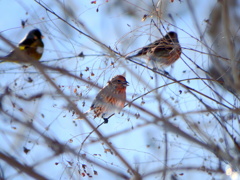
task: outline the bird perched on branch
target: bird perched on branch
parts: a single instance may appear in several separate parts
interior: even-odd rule
[[[94,118],[97,117],[101,117],[104,119],[104,123],[108,123],[108,120],[109,116],[116,112],[118,112],[122,110],[125,104],[126,100],[126,88],[128,85],[128,83],[123,75],[118,75],[114,77],[106,84],[106,86],[101,89],[95,98],[90,108],[85,114],[85,115],[91,112],[95,113],[94,114]]]
[[[2,61],[0,62],[16,62],[20,63],[26,61],[25,59],[21,58],[21,54],[24,54],[30,57],[35,60],[39,60],[42,56],[43,52],[44,44],[42,41],[43,36],[42,35],[39,29],[32,29],[26,36],[26,37],[21,40],[17,47],[20,51],[20,54],[16,49],[11,51],[7,56],[1,57],[0,58]],[[22,52],[24,53],[21,53]]]
[[[158,40],[157,40],[150,44],[141,48],[141,50],[137,52],[137,54],[130,56],[125,57],[128,59],[134,58],[132,57],[146,56],[147,58],[147,63],[152,63],[154,67],[160,68],[161,67],[168,66],[172,64],[176,61],[177,61],[181,54],[182,50],[178,40],[178,34],[172,31],[170,32],[169,32],[162,38]]]

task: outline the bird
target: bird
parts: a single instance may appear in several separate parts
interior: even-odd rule
[[[122,75],[116,75],[110,80],[108,82],[98,93],[93,101],[91,106],[89,110],[85,113],[85,115],[89,113],[89,112],[93,112],[94,114],[94,118],[99,117],[103,118],[104,122],[104,123],[108,123],[108,119],[110,115],[114,114],[116,112],[120,112],[123,108],[125,104],[126,100],[126,88],[129,84],[126,80],[126,78]]]
[[[178,36],[176,32],[170,31],[162,38],[151,43],[146,46],[145,46],[134,55],[130,56],[127,56],[126,59],[130,59],[136,57],[143,56],[147,57],[147,63],[151,62],[154,66],[155,67],[159,68],[160,67],[166,67],[171,65],[176,61],[178,60],[182,52],[181,47],[179,43]]]
[[[33,29],[20,41],[17,47],[22,53],[30,57],[35,60],[40,60],[41,56],[42,57],[44,46],[44,44],[42,40],[43,37],[39,29]],[[16,51],[18,50],[12,50],[9,54],[3,57],[0,57],[0,58],[2,61],[0,62],[15,62],[20,63],[24,61],[21,59],[21,55],[18,54],[20,53]]]

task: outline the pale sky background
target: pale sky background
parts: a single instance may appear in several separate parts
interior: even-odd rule
[[[86,80],[89,76],[92,82],[103,87],[112,76],[125,73],[130,85],[127,89],[127,97],[129,101],[155,87],[155,80],[150,79],[153,73],[121,58],[116,63],[114,68],[109,64],[117,59],[100,56],[88,56],[84,58],[76,57],[70,59],[54,60],[60,58],[75,56],[82,52],[86,55],[100,55],[106,52],[95,43],[63,23],[32,0],[0,0],[0,12],[2,19],[0,23],[0,33],[15,45],[33,28],[39,28],[45,38],[43,39],[45,46],[43,56],[41,60],[45,64],[66,69],[78,76],[82,73]],[[63,143],[67,144],[78,152],[81,143],[91,130],[84,121],[78,121],[76,126],[72,121],[75,117],[67,108],[66,103],[46,81],[33,66],[25,69],[18,64],[8,63],[0,63],[0,70],[1,76],[0,87],[1,93],[5,91],[7,85],[13,92],[27,97],[42,92],[48,94],[39,100],[32,102],[22,102],[13,97],[4,99],[4,108],[12,114],[28,121],[34,118],[34,125],[44,134]],[[135,9],[140,16],[136,17],[129,17],[123,9],[117,8],[109,10],[109,6],[117,0],[99,0],[94,4],[87,0],[71,0],[61,1],[67,8],[75,14],[75,19],[65,14],[57,1],[44,0],[45,3],[59,15],[82,31],[93,35],[100,41],[123,54],[129,53],[153,41],[162,36],[153,24],[150,17],[144,22],[140,21],[143,15],[148,13],[146,6],[152,4],[145,0],[139,1]],[[100,127],[100,131],[105,136],[133,128],[128,132],[110,139],[113,144],[133,167],[138,168],[140,173],[144,174],[151,170],[164,165],[164,129],[152,125],[135,128],[144,122],[143,118],[152,121],[142,112],[133,107],[126,107],[123,114],[118,114],[112,117],[107,124]],[[0,129],[0,151],[4,150],[17,157],[19,161],[31,165],[35,165],[35,169],[49,179],[68,179],[72,173],[74,180],[80,177],[75,168],[76,164],[70,167],[68,161],[78,162],[75,157],[67,153],[51,159],[52,152],[42,138],[27,128],[15,123],[5,116],[0,114],[2,125]],[[164,22],[164,26],[168,31],[172,30],[178,33],[180,43],[183,47],[183,52],[192,60],[201,67],[208,67],[210,62],[207,56],[185,48],[207,52],[205,48],[198,40],[200,36],[190,11],[185,0],[175,1],[169,4],[165,13],[171,13],[175,22],[164,16],[167,22],[173,23],[176,27]],[[218,160],[213,154],[173,133],[169,133],[169,167],[194,166],[218,167]],[[55,72],[48,72],[54,81],[60,86],[63,92],[71,98],[82,111],[87,111],[98,90],[80,81]],[[173,84],[159,90],[163,97],[181,112],[197,111],[203,108],[200,103],[177,84]],[[83,152],[87,154],[91,159],[129,175],[125,166],[120,162],[116,156],[104,152],[105,145],[100,142],[83,147]],[[209,18],[211,7],[215,6],[218,1],[200,0],[193,0],[194,10],[200,30],[209,46],[212,46],[205,32],[206,24],[205,20]],[[197,72],[200,77],[206,77],[198,68],[183,55],[172,67],[165,69],[178,80],[197,77],[183,61],[183,60]],[[209,135],[213,135],[217,139],[221,136],[219,127],[209,122],[212,118],[202,115],[188,115],[189,119],[199,122]],[[210,179],[214,177],[226,179],[223,175],[211,176],[201,171],[177,171],[179,180],[188,179]],[[89,172],[98,171],[98,176],[93,175],[93,179],[119,179],[113,175],[81,159],[80,163],[88,165]],[[141,106],[159,115],[158,106],[155,93],[151,93],[143,98],[145,104]],[[10,179],[26,179],[25,174],[20,174],[0,160],[0,164],[5,171],[5,178]],[[202,82],[193,80],[188,85],[215,98]],[[181,121],[181,116],[174,119],[168,119],[183,129],[192,133],[185,122]],[[0,41],[0,55],[5,55],[12,49]],[[165,117],[173,113],[166,104],[162,104]],[[171,82],[165,78],[157,77],[160,85]],[[12,107],[13,102],[24,108],[22,112]],[[161,179],[161,175],[155,175],[145,179]],[[212,101],[203,98],[207,104],[217,107]],[[27,20],[25,29],[21,28],[21,20]],[[31,150],[27,155],[22,151],[23,146]],[[92,120],[96,126],[103,121],[100,119]],[[88,140],[97,140],[96,134],[92,134]],[[74,91],[77,87],[77,93],[82,93],[83,97],[78,97]],[[140,114],[140,119],[129,114]],[[86,29],[77,23],[77,20],[85,25]],[[135,103],[140,105],[143,100],[139,99]],[[27,82],[29,78],[33,79],[32,83]],[[231,97],[225,96],[232,103]],[[123,2],[131,4],[131,0]],[[161,29],[165,36],[165,30],[161,27]],[[86,106],[81,107],[84,101]],[[93,154],[102,154],[97,157]],[[89,71],[84,70],[89,66]],[[133,5],[138,1],[133,1]],[[69,143],[70,138],[73,142]],[[180,89],[183,93],[179,93]]]

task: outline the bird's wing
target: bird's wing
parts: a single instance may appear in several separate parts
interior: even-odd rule
[[[94,109],[94,108],[99,105],[97,104],[104,101],[104,94],[106,94],[105,90],[106,92],[106,88],[104,88],[100,90],[97,95],[93,101],[91,106],[90,109]]]
[[[139,51],[135,55],[127,57],[129,58],[145,55],[149,52],[152,52],[150,51],[154,52],[155,50],[160,51],[166,51],[164,50],[171,51],[173,48],[173,46],[169,44],[171,42],[169,42],[165,39],[161,39],[154,41],[155,42],[149,44],[145,46]]]
[[[154,42],[155,43],[151,43],[146,46],[144,46],[141,50],[137,52],[138,53],[133,56],[135,57],[143,55],[146,55],[149,50],[154,47],[156,43]]]
[[[35,41],[35,39],[27,38],[28,39],[24,39],[24,40],[20,42],[18,46],[20,50],[24,50],[26,48],[31,47],[31,46]]]
[[[173,50],[174,47],[172,42],[170,42],[165,39],[161,39],[159,40],[155,40],[157,41],[153,42],[150,48],[151,48],[150,51],[157,51],[155,50],[160,51],[169,51]]]

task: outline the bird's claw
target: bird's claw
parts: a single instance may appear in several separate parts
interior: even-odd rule
[[[165,75],[169,76],[170,75],[169,72],[168,72],[164,70],[165,71],[163,71]]]
[[[109,123],[108,122],[108,118],[103,118],[105,124]]]

